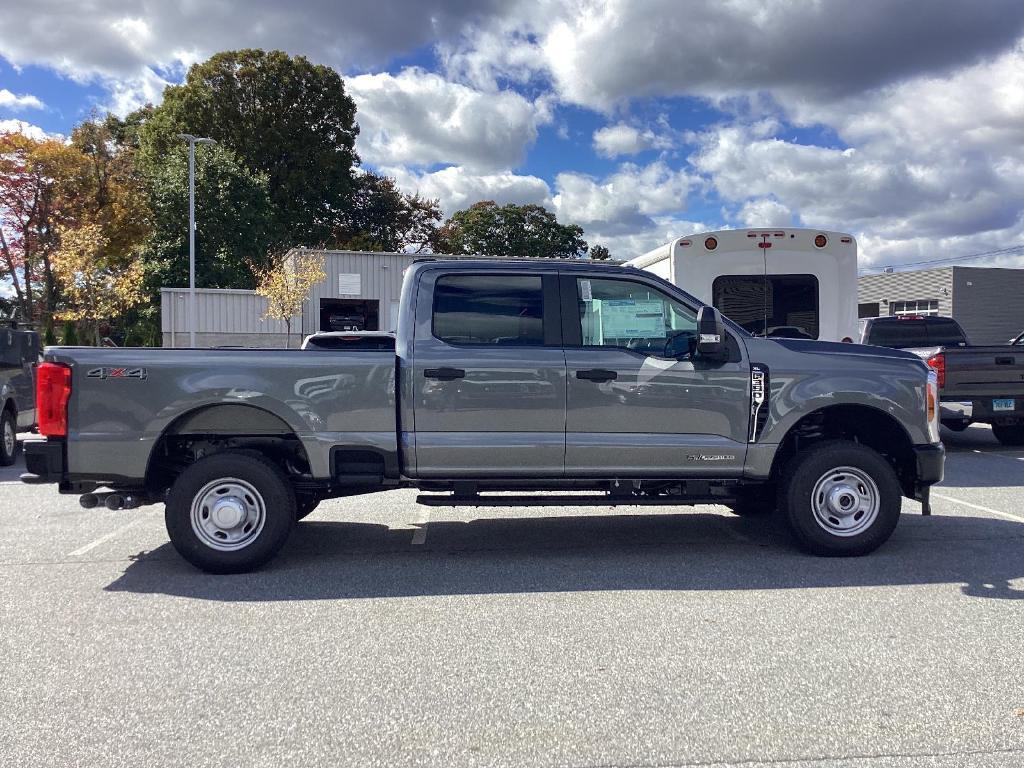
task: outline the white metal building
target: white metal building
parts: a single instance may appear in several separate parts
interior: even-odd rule
[[[395,327],[404,271],[421,254],[323,250],[302,250],[297,252],[323,255],[326,280],[314,286],[304,304],[303,313],[292,321],[291,346],[298,346],[303,336],[321,330],[390,330]],[[286,329],[283,322],[265,319],[266,300],[247,290],[197,289],[197,346],[285,347]],[[161,288],[161,306],[163,346],[188,347],[188,288]],[[440,258],[464,258],[456,256],[436,256]]]

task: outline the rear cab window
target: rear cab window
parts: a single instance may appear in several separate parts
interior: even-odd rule
[[[505,274],[471,275],[450,274],[440,276],[435,283],[432,318],[433,336],[449,344],[462,345],[513,346],[541,346],[545,343],[543,278],[539,275],[515,275]]]

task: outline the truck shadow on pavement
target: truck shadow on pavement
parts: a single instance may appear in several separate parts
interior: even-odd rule
[[[227,602],[314,600],[620,590],[710,591],[960,584],[963,596],[1024,600],[1024,575],[1024,525],[990,518],[905,515],[892,539],[878,552],[863,558],[818,558],[802,554],[768,522],[713,514],[690,513],[481,519],[464,522],[439,520],[425,524],[425,542],[413,545],[414,528],[309,519],[299,524],[285,549],[271,564],[256,573],[233,576],[210,576],[191,567],[167,545],[139,554],[107,591],[166,595]]]

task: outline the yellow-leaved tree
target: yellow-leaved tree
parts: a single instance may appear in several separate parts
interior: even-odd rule
[[[256,265],[251,265],[257,284],[256,293],[268,300],[268,307],[264,317],[283,321],[286,326],[286,347],[290,347],[291,321],[302,312],[302,305],[312,286],[326,279],[324,268],[325,258],[321,255],[290,250],[287,254],[271,259],[270,266],[263,268]]]
[[[94,344],[98,345],[100,324],[118,316],[125,311],[142,302],[145,297],[143,289],[144,269],[141,259],[126,261],[121,258],[111,259],[108,252],[110,244],[102,226],[92,223],[61,231],[60,246],[52,258],[52,269],[61,287],[64,306],[57,313],[58,319],[82,322],[90,332]]]

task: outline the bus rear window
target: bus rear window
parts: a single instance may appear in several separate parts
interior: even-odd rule
[[[712,303],[727,317],[739,324],[752,334],[778,338],[818,339],[819,333],[818,280],[813,274],[759,276],[741,275],[727,275],[716,278],[712,287]]]

